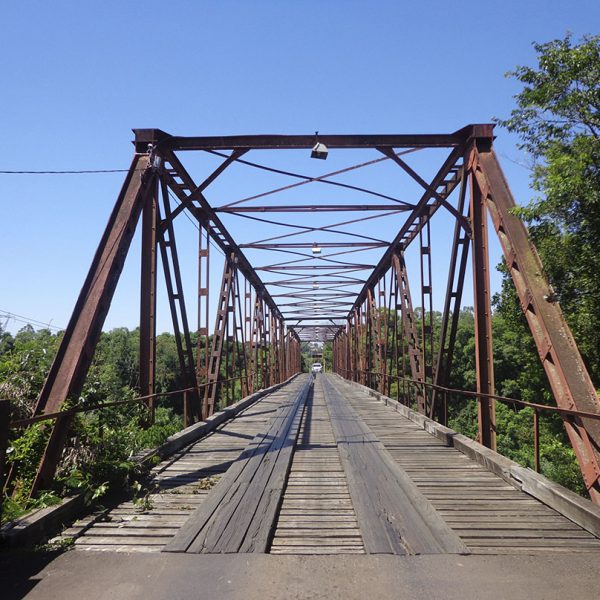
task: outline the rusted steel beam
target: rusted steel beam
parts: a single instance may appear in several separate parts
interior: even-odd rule
[[[441,206],[444,206],[457,220],[465,229],[467,231],[469,231],[469,223],[456,209],[447,202],[445,192],[441,193],[431,186],[422,178],[398,156],[394,152],[392,148],[379,148],[377,149],[397,164],[417,182],[422,187],[431,194],[431,197],[436,198]]]
[[[408,351],[412,377],[416,381],[425,382],[424,367],[422,360],[423,354],[421,350],[417,333],[408,277],[403,256],[400,254],[394,254],[392,258],[392,265],[396,274],[396,279],[398,286],[398,293],[400,302],[403,334]],[[419,412],[425,414],[427,408],[423,390],[417,390],[417,405]]]
[[[196,359],[196,370],[197,378],[204,383],[207,377],[210,347],[209,338],[209,315],[210,283],[210,233],[200,225],[198,239],[198,260],[197,313],[197,336]]]
[[[163,213],[164,217],[158,229],[158,240],[169,305],[180,366],[181,373],[188,388],[194,388],[195,391],[189,393],[190,408],[196,420],[200,417],[201,408],[199,394],[197,390],[197,378],[186,306],[173,222],[170,218],[170,203],[166,183],[161,179]]]
[[[152,195],[149,195],[143,208],[142,220],[141,263],[141,281],[140,298],[139,387],[141,396],[152,396],[155,392],[156,329],[156,301],[157,267],[158,185],[157,181]],[[149,422],[154,424],[155,402],[154,398],[150,398],[147,402],[150,415]]]
[[[445,397],[443,403],[439,401],[439,395],[435,386],[449,387],[452,366],[454,350],[462,301],[463,290],[470,244],[469,239],[462,227],[457,222],[455,226],[449,268],[446,293],[441,325],[439,346],[434,375],[434,386],[432,392],[432,412],[443,425],[447,424],[447,403]],[[458,209],[462,214],[464,210],[468,179],[463,169],[461,176],[461,186],[458,204]]]
[[[351,376],[353,381],[359,381],[359,374],[358,372],[360,367],[359,356],[359,329],[358,308],[355,308],[352,312],[349,319],[351,335]]]
[[[113,294],[142,209],[155,185],[155,174],[149,167],[149,156],[135,156],[103,235],[54,361],[36,404],[34,413],[55,412],[67,398],[78,395],[83,384]]]
[[[312,324],[311,323],[307,324],[299,324],[298,323],[291,325],[287,325],[288,329],[294,329],[292,330],[307,328],[316,328],[329,329],[333,329],[337,330],[340,326],[336,325],[324,325],[316,323]]]
[[[226,158],[226,160],[206,178],[203,182],[190,192],[190,193],[187,197],[188,202],[191,202],[197,199],[204,198],[203,193],[206,188],[229,166],[243,155],[246,151],[234,149],[230,156]],[[170,216],[172,220],[186,208],[186,204],[182,204],[174,210]]]
[[[367,297],[365,304],[365,312],[366,316],[365,329],[366,336],[365,345],[365,354],[367,377],[367,385],[371,387],[372,374],[374,370],[377,359],[377,355],[375,342],[376,318],[376,310],[373,304],[373,290],[368,290]]]
[[[368,288],[376,284],[390,267],[393,255],[399,251],[403,250],[420,230],[419,226],[414,223],[426,222],[436,209],[435,205],[431,207],[427,205],[432,196],[432,191],[444,186],[444,196],[450,195],[455,186],[445,184],[446,178],[456,167],[457,162],[462,159],[465,147],[462,145],[453,149],[433,179],[429,188],[422,196],[415,208],[410,214],[370,275],[361,291],[357,296],[353,307],[357,307],[365,300]],[[420,218],[424,216],[428,217],[424,221]]]
[[[270,265],[259,267],[255,267],[255,271],[277,271],[300,270],[322,270],[355,271],[372,269],[374,265],[362,264],[337,264],[333,265]]]
[[[248,149],[311,149],[315,143],[315,135],[260,135],[188,137],[172,136],[160,130],[154,129],[134,129],[136,149],[140,148],[145,152],[149,143],[157,143],[160,150],[209,150]],[[318,135],[318,141],[325,144],[329,149],[338,148],[374,148],[378,146],[388,146],[396,148],[456,147],[470,137],[491,136],[493,125],[483,124],[481,125],[469,125],[453,133],[447,134],[413,134],[337,135]]]
[[[322,300],[316,300],[312,299],[299,302],[289,303],[282,303],[279,307],[292,307],[302,309],[311,310],[323,308],[336,308],[340,309],[345,307],[349,304],[346,302],[334,302],[321,299]]]
[[[239,272],[236,268],[234,280],[234,309],[233,313],[234,331],[234,346],[235,352],[234,369],[238,362],[242,362],[239,375],[241,379],[241,389],[242,397],[245,397],[251,393],[248,386],[248,363],[246,349],[246,331],[245,313],[242,308],[242,296],[239,278]],[[241,347],[241,358],[238,358],[240,354]],[[244,302],[244,311],[245,309],[245,300]]]
[[[257,390],[260,386],[264,387],[264,381],[259,376],[262,372],[262,332],[264,328],[264,302],[258,292],[255,297],[252,321],[252,326],[251,343],[250,347],[252,360],[250,369],[252,376],[253,390]]]
[[[495,395],[495,389],[493,355],[491,300],[488,235],[486,201],[477,181],[471,172],[470,178],[471,182],[470,212],[472,225],[474,314],[475,320],[475,347],[477,392],[487,395]],[[495,401],[485,396],[479,396],[478,401],[478,434],[479,442],[492,450],[496,449]]]
[[[422,217],[419,235],[420,245],[420,265],[421,285],[420,289],[422,313],[421,318],[421,343],[422,361],[424,380],[431,382],[433,378],[433,354],[434,350],[433,333],[433,296],[432,287],[433,283],[432,270],[430,223]],[[430,390],[424,389],[426,416],[432,417],[432,407]]]
[[[210,205],[201,193],[197,193],[197,199],[193,201],[188,198],[193,190],[198,189],[193,180],[176,156],[171,151],[163,154],[159,153],[171,167],[164,170],[162,177],[166,179],[171,190],[177,197],[189,210],[202,226],[209,228],[212,240],[219,246],[226,256],[234,253],[237,260],[237,267],[248,281],[252,284],[255,289],[260,291],[266,303],[275,314],[279,314],[277,306],[260,278]],[[176,179],[180,179],[184,183],[178,183]]]
[[[156,176],[154,170],[150,168],[150,159],[148,155],[136,155],[130,168],[95,255],[71,317],[50,370],[35,406],[34,414],[57,411],[68,398],[78,397],[83,386],[121,271],[143,207],[155,186]],[[49,487],[59,462],[68,428],[68,421],[61,419],[56,422],[31,490],[33,496],[40,489]]]
[[[252,393],[254,390],[253,383],[254,385],[253,363],[252,350],[252,326],[253,304],[253,289],[251,284],[244,277],[244,345],[245,361],[248,377],[248,393]]]
[[[256,243],[240,244],[239,248],[270,249],[294,249],[311,248],[314,246],[314,242],[312,243],[276,243],[272,244],[268,243]],[[374,248],[387,247],[388,243],[378,242],[325,242],[317,244],[322,248]]]
[[[524,225],[511,211],[516,205],[494,152],[489,146],[483,145],[471,150],[468,164],[481,189],[502,247],[506,262],[535,342],[557,404],[560,408],[571,409],[600,414],[600,401],[559,305],[554,299],[554,292],[546,279],[540,259],[529,239]],[[587,419],[565,420],[565,426],[579,463],[586,486],[593,502],[600,504],[600,422]]]
[[[214,413],[220,375],[221,366],[226,339],[227,329],[229,317],[231,296],[234,283],[235,255],[226,256],[217,308],[216,319],[207,375],[207,385],[205,391],[203,406],[203,418],[205,419],[209,417]]]
[[[284,205],[260,206],[216,207],[214,211],[224,213],[266,213],[329,212],[351,212],[374,211],[394,211],[411,210],[415,206],[407,203],[399,204],[324,204],[317,203],[306,205]]]
[[[265,287],[269,285],[284,287],[293,285],[296,286],[312,287],[316,284],[320,286],[328,286],[326,287],[320,287],[315,289],[327,290],[336,288],[330,286],[337,286],[338,288],[350,286],[366,282],[362,279],[352,278],[330,280],[329,276],[324,280],[314,280],[316,276],[304,275],[299,279],[292,279],[269,281],[264,282]]]

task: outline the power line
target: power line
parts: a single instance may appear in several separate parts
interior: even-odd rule
[[[129,172],[130,169],[99,169],[97,170],[42,170],[38,171],[26,170],[0,170],[0,174],[9,174],[18,175],[22,174],[39,175],[48,175],[71,174],[92,174],[115,173],[120,173]],[[145,169],[134,169],[138,171]]]
[[[4,316],[5,318],[19,322],[32,325],[39,327],[43,326],[45,328],[52,329],[58,331],[64,330],[64,328],[52,325],[48,323],[35,319],[0,309],[0,314]]]

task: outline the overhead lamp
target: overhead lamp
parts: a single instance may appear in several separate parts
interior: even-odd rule
[[[325,144],[318,141],[318,130],[315,134],[315,144],[311,152],[311,158],[313,158],[325,160],[328,155],[328,149]]]
[[[317,289],[319,288],[319,284],[318,282],[314,282],[313,285],[313,289]]]
[[[314,255],[321,254],[322,249],[318,245],[316,242],[314,242],[311,250]]]

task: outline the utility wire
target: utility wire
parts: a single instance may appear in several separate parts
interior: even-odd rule
[[[61,331],[65,329],[48,323],[31,318],[0,309],[0,313],[3,317],[20,322],[37,326],[37,327],[42,326],[49,329],[53,329],[57,331]]]
[[[0,170],[0,174],[12,174],[17,175],[21,174],[42,175],[76,174],[91,174],[116,173],[129,172],[130,169],[103,169],[101,170],[57,170],[53,171],[49,170],[32,171],[28,170]],[[135,169],[137,172],[145,169]]]

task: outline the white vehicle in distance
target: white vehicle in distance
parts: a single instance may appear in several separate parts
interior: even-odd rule
[[[311,369],[313,373],[318,373],[322,371],[322,364],[318,362],[314,363],[313,362],[312,368],[313,369]]]

